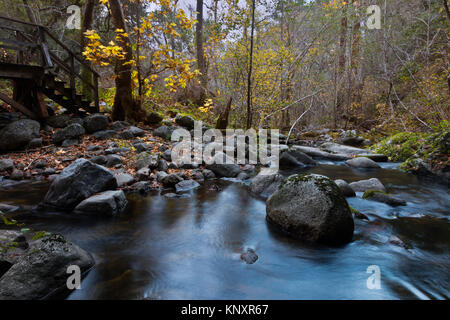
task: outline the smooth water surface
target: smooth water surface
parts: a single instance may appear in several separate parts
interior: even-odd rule
[[[395,164],[383,164],[383,169],[364,171],[349,168],[339,163],[323,163],[308,172],[326,175],[333,179],[343,179],[350,182],[377,176],[385,185],[389,192],[409,202],[406,207],[393,208],[384,204],[360,199],[361,195],[347,199],[350,205],[367,215],[371,221],[355,220],[354,242],[337,249],[310,245],[288,238],[269,227],[265,220],[265,202],[251,195],[247,183],[220,180],[213,183],[221,186],[222,192],[212,191],[207,183],[187,198],[169,199],[157,193],[146,197],[130,195],[127,211],[114,218],[89,218],[61,213],[36,213],[27,209],[42,200],[48,188],[47,184],[25,185],[0,192],[0,201],[25,206],[15,218],[30,228],[58,233],[94,254],[97,263],[82,283],[82,289],[72,293],[68,299],[448,299],[450,295],[450,227],[449,223],[450,199],[448,187],[428,181],[420,181],[414,176],[398,171]],[[381,268],[381,290],[368,290],[366,282],[370,274],[365,272],[371,264]],[[254,265],[247,265],[240,258],[240,253],[251,247],[260,257]],[[393,237],[400,238],[404,245],[399,244]]]

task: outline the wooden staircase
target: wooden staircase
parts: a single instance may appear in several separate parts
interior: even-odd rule
[[[44,120],[50,115],[44,100],[44,95],[66,109],[71,113],[78,114],[94,113],[99,111],[98,83],[99,75],[80,57],[48,30],[46,27],[6,17],[0,16],[0,79],[7,79],[14,82],[14,93],[12,99],[6,94],[0,92],[0,99],[20,111],[35,119]],[[87,94],[82,94],[82,87],[88,88]],[[82,77],[81,70],[85,70]]]

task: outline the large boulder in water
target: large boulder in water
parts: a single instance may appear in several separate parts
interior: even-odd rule
[[[0,130],[0,152],[3,152],[17,150],[24,147],[28,145],[30,141],[39,136],[40,124],[36,121],[28,119],[23,119],[11,123]]]
[[[31,243],[25,254],[18,259],[0,279],[0,300],[37,300],[50,298],[54,295],[63,291],[67,291],[68,267],[74,265],[78,266],[83,275],[94,265],[94,258],[88,253],[74,244],[67,241],[61,236],[57,235],[51,235]]]
[[[51,185],[49,190],[44,199],[44,205],[47,205],[58,208],[68,210],[74,209],[81,201],[97,193],[117,188],[117,182],[112,172],[101,166],[93,163],[85,159],[78,159],[62,171],[56,178]]]
[[[307,241],[331,245],[337,245],[349,242],[352,240],[354,228],[353,218],[349,207],[344,196],[338,186],[330,179],[324,176],[312,174],[310,175],[294,175],[288,178],[267,201],[266,211],[267,215],[266,217],[268,222],[295,238]]]

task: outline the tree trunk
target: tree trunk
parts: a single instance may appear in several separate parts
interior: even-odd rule
[[[84,35],[85,32],[92,29],[94,13],[94,9],[98,2],[98,0],[87,0],[85,5],[82,24],[80,44],[81,44],[81,50],[84,51],[87,44],[86,39]],[[81,72],[81,76],[87,83],[93,84],[93,75],[83,64],[82,66]],[[82,82],[82,92],[84,96],[90,100],[94,99],[93,98],[93,94],[92,90],[90,86],[84,82]],[[84,60],[89,65],[91,65],[90,61]]]
[[[339,42],[340,44],[340,49],[338,62],[337,79],[336,78],[338,88],[337,92],[336,111],[336,117],[342,116],[343,112],[344,98],[343,82],[343,75],[345,71],[346,63],[346,54],[347,32],[347,25],[346,6],[344,9],[343,16],[341,19],[341,30]],[[335,123],[339,125],[339,119],[335,119]]]
[[[252,122],[251,98],[251,79],[252,75],[253,59],[254,34],[255,24],[255,4],[256,0],[252,0],[252,20],[251,25],[250,46],[249,68],[248,74],[247,85],[247,119],[246,128],[247,130],[251,128]]]
[[[119,45],[123,48],[125,55],[125,59],[121,60],[117,58],[115,68],[115,74],[116,92],[112,116],[114,121],[120,120],[135,121],[142,120],[142,115],[143,113],[134,99],[132,93],[132,70],[130,64],[125,64],[133,59],[132,47],[128,35],[120,37]],[[121,29],[128,34],[127,27],[120,0],[109,0],[110,9],[113,22],[116,29]]]
[[[196,7],[197,15],[196,34],[195,34],[197,62],[198,68],[201,73],[200,79],[202,88],[202,96],[201,100],[204,100],[205,94],[206,96],[208,78],[207,73],[207,68],[204,54],[203,41],[203,0],[197,0],[197,9]]]

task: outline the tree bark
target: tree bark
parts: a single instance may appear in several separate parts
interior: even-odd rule
[[[132,93],[132,72],[131,65],[125,63],[133,59],[132,47],[128,35],[120,37],[119,45],[123,48],[125,55],[125,59],[121,60],[117,58],[115,68],[115,74],[116,92],[112,116],[114,121],[121,120],[133,121],[142,120],[143,113],[134,99]],[[128,30],[125,19],[120,0],[109,0],[110,9],[113,22],[116,29],[121,29],[128,34]]]
[[[247,130],[251,128],[252,122],[251,98],[251,79],[252,75],[253,59],[254,34],[255,24],[255,4],[256,0],[252,0],[252,17],[251,26],[250,45],[250,49],[249,66],[247,84],[247,119],[246,128]]]
[[[99,0],[87,0],[85,5],[82,23],[81,36],[80,42],[81,46],[81,50],[84,51],[87,44],[86,39],[84,35],[85,32],[92,29],[93,24],[94,10]],[[93,84],[93,75],[83,64],[82,67],[81,72],[81,76],[87,83]],[[82,82],[82,92],[84,96],[90,100],[94,99],[93,98],[93,93],[90,86],[84,82]],[[91,65],[90,61],[84,60],[89,65]]]
[[[196,35],[195,33],[196,48],[197,62],[198,68],[201,73],[200,79],[202,88],[202,101],[206,94],[208,81],[206,61],[205,60],[203,44],[203,0],[197,0],[197,6],[196,10],[197,12]]]

